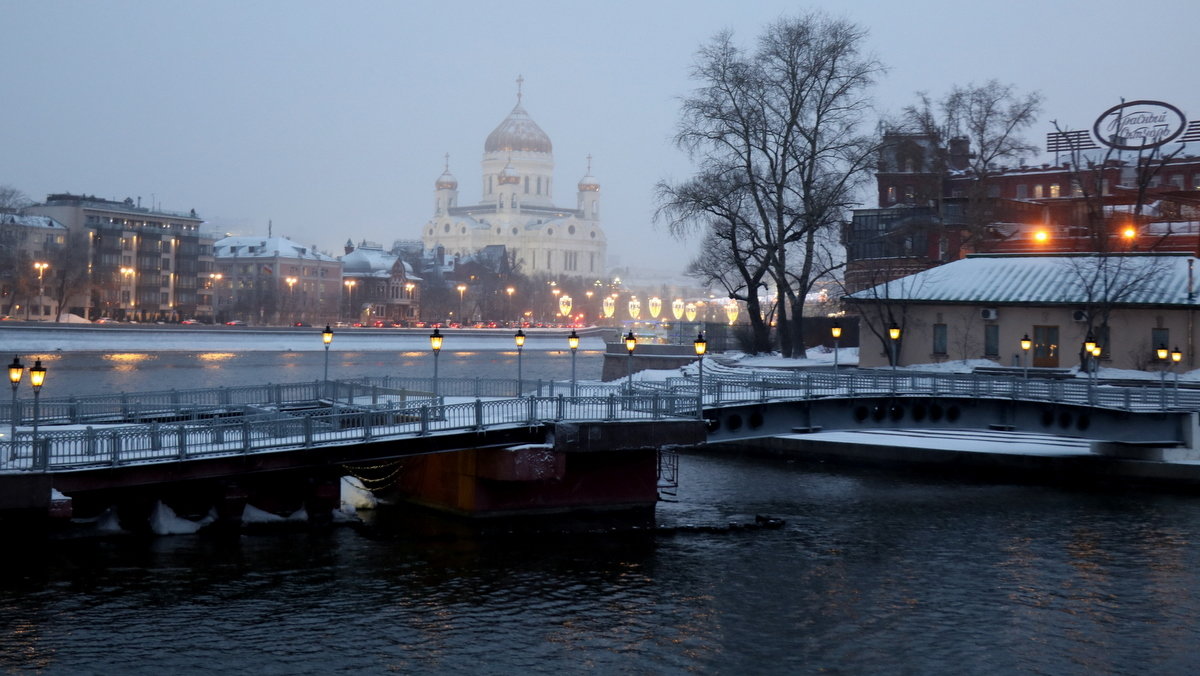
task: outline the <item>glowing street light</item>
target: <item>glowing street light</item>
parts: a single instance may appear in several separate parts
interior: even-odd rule
[[[698,383],[698,417],[703,418],[704,384],[703,380],[704,372],[703,362],[707,347],[707,343],[702,332],[700,332],[694,342],[694,348],[695,352],[699,358]]]
[[[1177,345],[1172,351],[1170,355],[1171,361],[1171,366],[1173,367],[1181,362],[1183,354],[1179,349]],[[1179,370],[1174,370],[1174,395],[1175,405],[1178,406],[1179,400]]]
[[[327,325],[321,335],[324,346],[325,355],[324,364],[324,381],[328,388],[329,353],[330,345],[333,339],[334,333],[329,325]]]
[[[637,340],[631,329],[624,338],[625,345],[628,353],[627,360],[627,388],[629,393],[632,394],[632,357],[637,345]]]
[[[348,291],[348,300],[350,311],[349,318],[354,319],[357,313],[354,310],[354,291],[358,281],[354,279],[348,279],[343,282]]]
[[[38,298],[39,314],[40,316],[44,295],[44,291],[43,278],[44,272],[49,266],[49,264],[44,262],[34,262],[33,265],[38,272],[39,290]]]
[[[431,348],[433,352],[434,358],[433,389],[433,393],[435,398],[439,396],[438,366],[438,357],[442,347],[443,337],[435,326],[433,333],[429,336]]]
[[[506,295],[505,317],[511,317],[511,299],[515,291],[515,287],[510,286],[505,289]],[[519,319],[518,322],[519,325]]]
[[[898,359],[897,344],[901,335],[901,328],[893,321],[888,329],[888,334],[890,341],[890,345],[892,353],[892,369],[895,370],[897,365]]]
[[[1026,333],[1020,341],[1020,346],[1024,353],[1024,375],[1025,379],[1028,379],[1028,373],[1030,356],[1029,352],[1032,346],[1032,341]]]
[[[1156,357],[1164,364],[1160,370],[1160,398],[1163,409],[1166,405],[1166,396],[1165,379],[1167,370],[1171,367],[1170,356],[1170,352],[1165,344],[1160,344],[1156,350]]]
[[[520,396],[523,390],[522,363],[522,357],[523,347],[526,340],[526,336],[520,327],[514,337],[515,344],[517,349],[518,357],[518,368],[517,391],[517,395]]]
[[[834,342],[834,372],[837,372],[839,364],[839,344],[842,333],[842,328],[839,323],[835,321],[831,327],[830,331]]]
[[[577,350],[579,346],[580,339],[575,330],[573,328],[568,338],[568,345],[571,352],[572,361],[571,378],[571,398],[577,397],[576,362]]]
[[[13,361],[8,368],[8,373],[12,389],[12,409],[10,417],[11,426],[10,429],[10,456],[15,459],[16,451],[16,425],[19,414],[17,406],[17,390],[24,373],[24,365],[20,363],[19,359],[15,354]]]
[[[35,365],[29,370],[31,379],[31,383],[34,393],[33,446],[35,459],[38,455],[38,429],[40,413],[39,404],[39,399],[40,391],[46,375],[46,370],[42,365],[40,359],[35,361]]]

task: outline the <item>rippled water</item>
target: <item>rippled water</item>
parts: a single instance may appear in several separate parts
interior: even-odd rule
[[[245,535],[233,541],[194,536],[96,542],[58,542],[5,558],[16,568],[0,584],[0,669],[52,673],[541,673],[590,671],[598,673],[1191,673],[1197,668],[1200,508],[1195,498],[1134,493],[1090,493],[1038,487],[959,484],[763,458],[683,456],[678,500],[658,506],[659,525],[720,525],[768,514],[788,519],[783,530],[753,532],[417,538],[392,531],[350,529]]]
[[[1187,674],[1200,669],[1196,648],[1200,635],[1200,497],[1077,490],[1031,486],[991,485],[760,457],[691,454],[681,457],[679,494],[656,509],[659,526],[719,526],[767,514],[788,520],[781,530],[428,538],[386,526],[256,533],[229,539],[199,535],[98,541],[6,542],[0,560],[0,672],[60,674],[596,673],[855,674]],[[177,367],[109,372],[96,365],[86,378],[99,384],[125,376],[165,383],[195,367],[160,356]],[[256,378],[277,369],[284,356],[240,355]],[[491,365],[465,360],[467,372],[482,372]]]

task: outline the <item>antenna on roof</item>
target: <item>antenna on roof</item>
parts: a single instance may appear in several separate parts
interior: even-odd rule
[[[268,237],[272,237],[273,225],[272,221],[269,218],[268,229]]]

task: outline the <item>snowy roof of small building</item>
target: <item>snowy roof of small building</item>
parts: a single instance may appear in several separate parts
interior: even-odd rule
[[[1078,305],[1105,302],[1121,305],[1167,305],[1198,306],[1200,294],[1190,293],[1189,266],[1195,258],[1189,255],[1084,255],[976,255],[848,295],[846,299],[852,302],[887,302],[995,304]]]
[[[49,216],[13,214],[0,214],[0,225],[16,225],[26,227],[34,227],[58,229],[66,229],[66,226]]]
[[[384,277],[390,277],[392,269],[398,258],[397,256],[385,251],[381,248],[361,246],[342,258],[344,274],[348,276],[362,276],[366,275]],[[406,262],[402,262],[406,276],[411,277],[412,267]]]
[[[337,262],[337,258],[318,252],[312,247],[298,244],[284,237],[261,237],[240,236],[223,238],[213,244],[214,257],[269,258],[279,257],[304,259],[328,262]]]

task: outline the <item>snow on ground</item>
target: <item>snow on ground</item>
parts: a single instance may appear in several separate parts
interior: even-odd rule
[[[193,521],[179,517],[172,509],[160,501],[156,503],[150,517],[150,525],[152,532],[158,535],[187,534],[195,533],[203,527],[212,523],[216,520],[215,510],[210,511],[208,515],[199,521]]]

